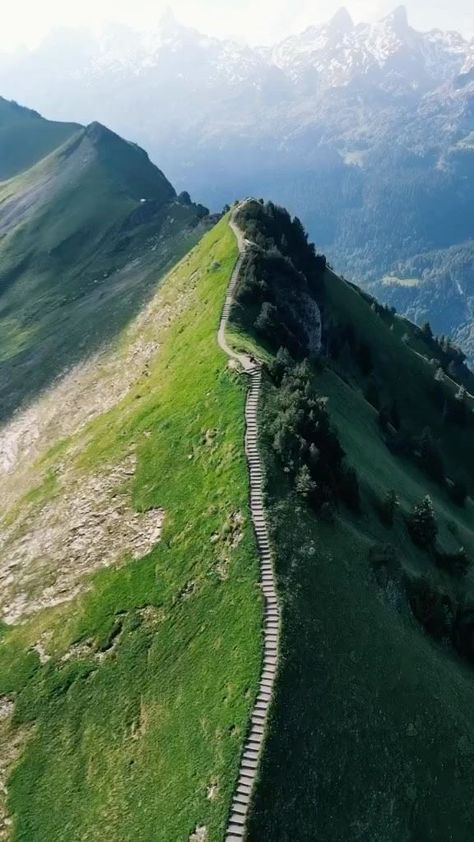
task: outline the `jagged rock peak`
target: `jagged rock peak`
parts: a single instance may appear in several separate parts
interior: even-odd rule
[[[171,6],[167,5],[164,10],[162,15],[160,19],[160,28],[166,31],[170,30],[174,30],[179,27],[179,23]]]
[[[350,30],[354,28],[354,22],[349,12],[346,7],[340,7],[331,19],[328,24],[331,29],[342,33]]]
[[[87,126],[85,130],[86,136],[94,143],[99,143],[104,140],[111,137],[118,137],[115,133],[99,122],[98,121],[94,121]]]
[[[407,9],[403,4],[395,8],[389,15],[384,18],[382,22],[390,26],[397,31],[403,31],[408,29],[409,25]]]

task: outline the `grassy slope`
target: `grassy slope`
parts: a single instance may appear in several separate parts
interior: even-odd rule
[[[427,572],[451,590],[455,587],[408,538],[402,515],[427,492],[431,493],[439,519],[441,542],[447,547],[454,541],[447,527],[448,520],[456,524],[460,541],[474,558],[474,507],[471,499],[464,510],[452,506],[445,491],[431,484],[415,466],[392,456],[381,439],[375,412],[366,401],[349,369],[346,384],[330,364],[315,380],[318,393],[329,397],[329,409],[351,463],[358,469],[362,492],[362,514],[357,518],[342,508],[336,526],[319,521],[300,498],[294,497],[270,449],[268,425],[276,392],[268,382],[262,416],[267,425],[263,438],[267,468],[267,488],[283,611],[283,655],[269,739],[261,773],[250,831],[250,842],[305,840],[384,842],[467,842],[474,834],[472,763],[474,754],[473,691],[472,670],[450,652],[431,642],[414,620],[400,591],[383,592],[371,573],[368,555],[373,544],[392,543],[406,571]],[[382,368],[388,394],[397,397],[403,420],[422,424],[427,412],[441,438],[450,470],[472,471],[472,448],[467,445],[467,433],[443,432],[427,396],[434,371],[399,339],[410,327],[400,319],[392,333],[354,289],[327,273],[328,310],[338,314],[343,324],[349,314],[358,331],[369,341]],[[394,488],[400,494],[401,511],[392,530],[382,526],[373,508],[373,495]],[[473,572],[467,582],[468,593],[473,596]]]
[[[8,179],[32,166],[62,144],[78,130],[78,124],[49,121],[41,117],[35,112],[0,97],[0,180]]]
[[[6,418],[20,404],[33,396],[56,376],[62,368],[83,358],[117,334],[140,308],[153,288],[158,269],[168,268],[196,242],[197,234],[191,231],[197,220],[196,209],[176,203],[173,188],[158,169],[152,165],[144,152],[94,123],[78,133],[63,146],[31,169],[0,186],[0,224],[11,212],[15,222],[0,240],[0,329],[2,336],[0,352],[0,419]]]
[[[247,508],[247,474],[243,446],[244,386],[238,376],[231,373],[215,341],[219,317],[237,250],[234,239],[224,219],[173,271],[158,292],[163,305],[172,305],[179,291],[189,291],[186,308],[160,335],[161,349],[149,373],[119,406],[87,428],[80,465],[86,472],[135,446],[139,463],[131,492],[137,510],[161,505],[167,511],[162,541],[149,556],[95,576],[90,591],[72,605],[40,614],[21,627],[5,630],[0,647],[0,693],[18,693],[14,726],[35,723],[27,745],[9,783],[9,809],[14,815],[13,840],[142,840],[186,840],[197,825],[207,826],[210,842],[221,840],[243,737],[258,678],[260,658],[261,603],[256,585],[259,572]],[[113,652],[99,662],[86,656],[64,663],[59,659],[74,641],[90,639],[106,650],[119,620],[123,627]],[[43,666],[29,648],[44,629],[53,629],[52,660]],[[234,548],[229,547],[228,517],[239,510],[245,516],[242,541]],[[217,784],[217,796],[209,800],[206,789]],[[216,434],[206,441],[207,430]],[[140,610],[148,606],[149,618]]]

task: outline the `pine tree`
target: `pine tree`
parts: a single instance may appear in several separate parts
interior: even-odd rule
[[[280,386],[284,377],[294,366],[294,361],[286,348],[280,348],[275,358],[270,364],[269,368],[270,374],[276,385]]]
[[[432,435],[430,428],[426,426],[420,439],[420,452],[422,465],[427,474],[433,479],[438,482],[444,481],[445,471],[442,455],[438,444]]]
[[[260,312],[255,321],[254,325],[256,330],[267,339],[271,339],[274,335],[278,326],[278,312],[276,307],[269,302],[265,301],[262,306]]]
[[[386,492],[380,507],[380,517],[383,523],[387,526],[393,526],[396,511],[400,503],[398,496],[394,490],[391,490]]]
[[[430,496],[426,495],[421,502],[415,505],[408,519],[408,528],[413,541],[419,546],[425,548],[432,546],[436,537],[438,530],[434,510]]]
[[[424,323],[421,329],[424,338],[428,343],[432,343],[433,339],[433,334],[431,326],[429,322],[425,322],[427,323]]]
[[[304,464],[297,473],[295,481],[295,488],[297,493],[306,499],[316,488],[316,483],[312,479],[308,467]]]

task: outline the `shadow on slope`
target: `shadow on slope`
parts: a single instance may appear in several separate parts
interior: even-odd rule
[[[274,357],[288,335],[291,314],[269,310],[272,276],[257,273],[245,279],[245,299],[263,300],[266,317],[249,324],[250,340],[238,323],[240,342],[265,357],[269,364],[261,413],[267,496],[282,608],[282,651],[271,725],[249,829],[249,840],[350,842],[460,842],[474,837],[472,759],[474,755],[472,626],[474,537],[473,524],[474,422],[471,397],[444,370],[444,350],[431,338],[328,270],[317,296],[323,313],[323,352],[310,366]],[[432,500],[438,532],[436,542],[422,549],[412,541],[406,525],[413,506],[429,494]],[[273,255],[281,237],[280,212],[269,204],[265,210],[274,228]],[[453,479],[464,481],[472,497],[454,502]],[[467,572],[446,569],[445,560],[461,556],[467,560]],[[263,209],[247,207],[247,217],[259,219]],[[387,520],[384,506],[389,499],[398,500]],[[427,460],[424,448],[429,439],[432,452]],[[441,469],[434,477],[435,452]],[[294,346],[300,358],[309,353]],[[469,373],[461,366],[459,373],[469,379]],[[462,405],[462,415],[451,412]]]
[[[79,124],[50,121],[43,118],[35,111],[25,108],[0,96],[0,180],[8,179],[29,168],[62,144],[80,128]]]
[[[173,187],[139,147],[125,141],[99,124],[95,123],[78,131],[62,146],[29,170],[0,185],[0,327],[2,338],[0,349],[0,421],[4,421],[61,373],[112,339],[139,309],[155,287],[157,277],[188,249],[202,232],[195,227],[206,214],[205,209],[177,197]]]

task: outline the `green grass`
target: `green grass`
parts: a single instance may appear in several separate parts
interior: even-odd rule
[[[210,842],[221,841],[249,712],[256,693],[261,654],[261,604],[256,551],[249,519],[247,472],[243,447],[244,383],[229,368],[215,341],[219,318],[236,254],[236,245],[225,218],[166,279],[159,292],[163,306],[173,305],[179,293],[187,292],[186,307],[160,335],[161,348],[149,373],[119,406],[90,425],[80,463],[84,472],[119,457],[133,446],[139,459],[131,496],[137,511],[162,506],[167,514],[161,542],[146,558],[94,575],[90,589],[72,605],[43,612],[20,627],[2,631],[0,647],[0,693],[17,693],[15,726],[32,725],[21,759],[10,777],[8,807],[14,818],[12,840],[142,840],[186,840],[197,825],[207,826]],[[89,640],[106,653],[101,661],[88,654],[64,663],[60,658],[74,642]],[[52,630],[51,660],[43,666],[29,647],[46,629]],[[244,517],[241,540],[232,547],[230,517],[240,511]],[[208,788],[216,785],[216,797],[208,799]]]
[[[430,350],[419,337],[414,325],[405,319],[397,316],[394,321],[392,331],[387,325],[368,305],[366,297],[349,284],[341,282],[332,272],[328,272],[326,280],[327,308],[343,325],[350,321],[354,323],[358,336],[363,337],[372,349],[377,362],[377,375],[382,387],[382,395],[387,401],[396,400],[406,425],[414,434],[421,434],[425,426],[429,425],[434,436],[440,441],[447,465],[449,475],[464,476],[469,485],[474,474],[474,450],[472,446],[473,430],[472,425],[461,428],[445,424],[441,411],[435,407],[430,392],[434,384],[434,376],[436,369],[429,364]],[[349,359],[344,359],[340,367],[345,376],[353,371]],[[447,377],[444,385],[454,396],[458,387]],[[361,388],[360,383],[353,377],[356,387]],[[474,401],[470,400],[469,405],[474,409]]]
[[[79,129],[78,124],[49,121],[42,118],[36,113],[30,110],[19,106],[0,97],[0,181],[8,179],[30,167],[61,145]]]
[[[0,331],[2,338],[0,353],[0,421],[4,421],[21,405],[30,401],[65,369],[81,361],[114,339],[139,311],[153,291],[158,275],[167,271],[195,244],[201,232],[196,229],[198,215],[195,207],[176,202],[173,188],[142,150],[99,126],[77,131],[71,139],[27,170],[0,185],[0,205],[6,225],[0,245]],[[28,122],[25,131],[33,131]]]
[[[58,491],[53,465],[82,443],[73,467],[85,474],[118,462],[133,449],[139,462],[130,493],[137,512],[163,506],[166,514],[162,540],[148,556],[93,575],[89,589],[72,604],[41,612],[19,627],[0,627],[0,694],[16,694],[15,726],[24,736],[24,750],[8,781],[13,842],[114,839],[118,842],[185,842],[197,825],[207,827],[209,842],[221,841],[260,668],[262,615],[257,556],[248,511],[248,478],[243,446],[245,385],[215,344],[219,317],[238,249],[224,218],[160,285],[160,305],[176,314],[159,335],[160,351],[148,372],[114,409],[93,421],[79,439],[57,442],[42,459],[43,482],[18,503],[40,505]],[[431,483],[413,462],[391,455],[381,437],[376,413],[363,396],[366,380],[345,355],[314,374],[316,392],[329,398],[329,410],[350,463],[358,470],[363,507],[359,517],[341,507],[335,525],[322,522],[293,491],[271,452],[271,424],[276,389],[265,379],[262,442],[267,474],[267,499],[283,615],[282,656],[270,726],[250,826],[250,842],[353,842],[462,842],[473,839],[472,774],[474,743],[472,670],[449,650],[429,640],[411,615],[401,584],[382,589],[370,568],[369,553],[374,544],[392,544],[407,575],[426,574],[453,593],[459,587],[410,541],[403,516],[429,491],[434,503],[444,548],[462,543],[474,558],[473,500],[463,509],[453,506],[445,489]],[[434,370],[423,357],[428,351],[408,321],[396,318],[391,331],[360,293],[328,271],[326,278],[326,314],[343,324],[350,320],[372,349],[384,399],[396,398],[404,425],[419,433],[428,422],[441,442],[449,475],[473,475],[472,430],[447,426],[429,398]],[[373,502],[391,488],[399,494],[401,506],[391,530],[381,525]],[[269,361],[271,354],[255,337],[235,329],[228,332],[234,344]],[[30,647],[47,632],[52,659],[43,665]],[[61,660],[73,645],[92,641],[92,652]],[[234,542],[233,514],[243,514],[241,541]],[[462,586],[471,601],[474,587],[472,570]]]
[[[269,734],[250,824],[249,841],[346,842],[466,842],[474,837],[472,766],[474,754],[474,689],[472,669],[449,649],[432,642],[413,618],[401,584],[380,587],[371,569],[368,552],[376,544],[392,544],[407,575],[425,574],[454,594],[460,587],[471,601],[474,594],[473,570],[461,587],[436,568],[429,555],[415,548],[408,535],[403,515],[427,492],[431,493],[439,524],[441,545],[463,544],[474,559],[474,507],[471,499],[464,510],[452,505],[445,490],[429,482],[415,465],[392,455],[382,440],[375,412],[362,395],[363,380],[351,364],[343,360],[315,375],[316,392],[329,398],[328,407],[351,465],[358,469],[363,509],[358,517],[341,506],[335,525],[322,522],[293,491],[272,452],[270,424],[277,391],[267,379],[264,392],[262,444],[267,472],[267,497],[283,616],[281,661]],[[434,410],[427,395],[434,371],[400,340],[399,330],[390,331],[360,294],[328,272],[326,310],[343,322],[350,316],[358,333],[370,342],[388,394],[398,397],[403,421],[417,427],[432,418]],[[431,424],[442,439],[450,471],[461,471],[472,458],[472,431],[445,430],[435,417]],[[402,503],[393,528],[383,527],[375,510],[374,499],[394,488]],[[405,321],[399,328],[402,336],[409,327]],[[448,527],[457,531],[456,542]]]

